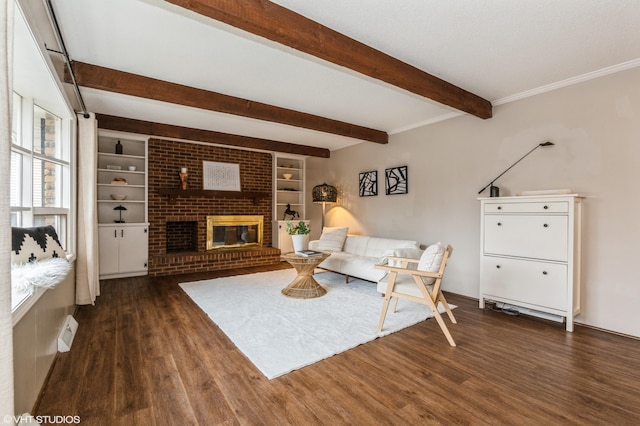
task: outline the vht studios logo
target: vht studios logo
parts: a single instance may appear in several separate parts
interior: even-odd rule
[[[38,424],[42,425],[47,424],[80,424],[80,416],[65,416],[57,415],[53,416],[49,415],[37,416],[32,416],[24,414],[20,416],[5,415],[3,418],[3,423],[12,425],[17,424],[17,425],[30,424]]]

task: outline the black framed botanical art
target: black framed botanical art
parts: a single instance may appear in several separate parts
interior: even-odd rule
[[[399,166],[401,167],[396,167],[385,169],[385,185],[386,195],[404,194],[408,194],[408,166]]]
[[[376,196],[378,192],[377,181],[377,171],[367,171],[359,174],[359,197]]]

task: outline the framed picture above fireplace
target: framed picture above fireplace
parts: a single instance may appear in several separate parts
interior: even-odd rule
[[[239,164],[203,161],[203,190],[241,191],[240,175]]]

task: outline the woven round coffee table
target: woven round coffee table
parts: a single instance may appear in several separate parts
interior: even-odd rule
[[[326,289],[319,285],[313,276],[314,269],[331,254],[324,251],[321,255],[305,257],[292,253],[284,254],[283,258],[295,268],[297,272],[297,277],[285,288],[281,290],[283,295],[293,298],[306,299],[319,297],[326,294]]]

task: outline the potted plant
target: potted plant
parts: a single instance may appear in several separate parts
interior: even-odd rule
[[[304,250],[305,248],[307,236],[311,231],[304,221],[300,221],[296,224],[293,224],[290,220],[287,223],[287,232],[292,238],[293,248],[295,252]]]

